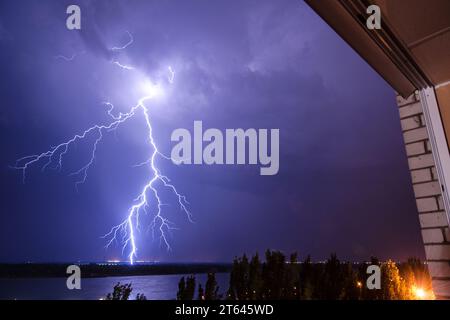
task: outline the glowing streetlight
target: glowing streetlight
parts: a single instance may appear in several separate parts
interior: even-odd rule
[[[419,288],[416,288],[415,293],[416,296],[420,299],[424,299],[426,297],[426,293],[423,289]]]
[[[428,291],[424,289],[419,287],[413,286],[412,288],[412,292],[414,296],[417,300],[425,300],[429,299],[430,300],[434,299],[434,295],[432,291]]]

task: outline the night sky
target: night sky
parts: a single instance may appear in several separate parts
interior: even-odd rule
[[[193,129],[193,120],[202,120],[204,128],[280,128],[280,172],[273,176],[259,176],[259,166],[177,165],[163,159],[158,160],[159,167],[188,199],[195,222],[191,224],[168,194],[163,211],[178,226],[170,238],[172,251],[168,252],[144,225],[138,235],[138,260],[163,261],[230,261],[234,256],[272,248],[287,252],[298,251],[301,258],[310,253],[314,260],[322,260],[335,251],[341,259],[364,260],[375,254],[380,258],[404,259],[410,256],[423,257],[423,250],[393,89],[378,75],[304,3],[298,0],[268,1],[105,1],[0,1],[0,262],[97,261],[111,259],[127,260],[119,245],[106,250],[104,234],[125,218],[129,207],[148,179],[148,168],[132,166],[146,160],[150,151],[143,118],[137,116],[106,136],[98,148],[96,159],[84,184],[75,189],[76,178],[69,175],[88,162],[94,138],[90,137],[70,149],[61,171],[50,168],[42,172],[45,161],[29,169],[24,185],[21,172],[11,168],[19,157],[44,152],[94,124],[108,122],[107,108],[100,102],[107,100],[114,103],[118,111],[125,112],[139,100],[139,86],[148,78],[167,87],[164,98],[153,102],[151,116],[155,139],[163,152],[169,155],[174,144],[169,138],[175,128]],[[82,11],[82,31],[66,30],[66,9],[69,4],[79,4]],[[133,35],[134,43],[124,50],[113,52],[110,48],[124,45],[129,39],[127,31]],[[172,86],[165,79],[169,64],[176,72]],[[110,62],[115,59],[136,69],[125,70]],[[75,58],[67,62],[60,55]]]

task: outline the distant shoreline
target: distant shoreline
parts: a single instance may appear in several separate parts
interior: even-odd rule
[[[80,266],[83,278],[91,278],[129,276],[164,275],[183,274],[197,274],[214,272],[215,273],[230,273],[232,265],[225,263],[161,263],[137,264],[133,265],[118,263],[104,262],[106,263],[37,263],[15,264],[0,264],[0,278],[14,279],[15,278],[46,278],[67,277],[66,269],[69,265],[74,264]]]

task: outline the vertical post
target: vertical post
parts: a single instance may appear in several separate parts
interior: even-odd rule
[[[438,299],[450,299],[450,243],[448,195],[448,188],[450,169],[450,159],[439,115],[435,98],[433,103],[434,92],[431,88],[416,93],[405,99],[398,96],[397,101],[410,172],[414,191],[428,268],[432,278],[433,288],[435,294]]]

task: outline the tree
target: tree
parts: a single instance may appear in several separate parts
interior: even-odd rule
[[[261,262],[260,262],[258,253],[256,253],[252,258],[250,263],[249,270],[249,293],[250,291],[249,298],[252,300],[256,300],[261,299],[263,284],[262,275]]]
[[[136,300],[142,301],[147,300],[146,296],[144,294],[140,293],[138,293],[136,297]]]
[[[230,274],[229,287],[226,298],[228,300],[236,300],[237,296],[236,295],[237,287],[236,289],[238,274],[237,274],[239,267],[239,261],[237,257],[234,257],[232,268]]]
[[[340,298],[342,292],[344,279],[342,271],[341,263],[335,254],[331,254],[330,258],[326,262],[324,266],[318,270],[317,279],[315,283],[319,284],[315,288],[313,297],[317,299],[336,300]]]
[[[362,288],[363,284],[358,278],[357,273],[353,269],[352,263],[347,263],[342,267],[343,281],[343,288],[339,299],[346,300],[357,300],[361,299]]]
[[[403,294],[407,296],[403,298],[406,299],[414,299],[414,295],[413,290],[416,286],[416,282],[415,275],[411,266],[407,262],[402,268],[400,271],[400,275],[404,280],[404,290],[407,291]]]
[[[274,251],[266,250],[266,261],[263,267],[264,290],[263,297],[265,299],[277,300],[282,298],[284,296],[286,288],[284,283],[286,269],[285,264],[285,256],[279,251]]]
[[[300,270],[299,284],[300,294],[300,299],[304,300],[308,300],[312,299],[313,289],[313,267],[311,263],[311,257],[312,256],[308,255],[305,260],[302,264]]]
[[[205,300],[205,296],[204,291],[201,285],[202,284],[199,284],[198,291],[198,300]]]
[[[239,264],[239,266],[237,274],[237,281],[236,285],[237,291],[237,296],[239,300],[248,300],[249,294],[249,262],[247,257],[246,254],[244,254]]]
[[[184,300],[183,298],[184,296],[186,287],[185,283],[185,279],[186,278],[182,277],[179,282],[178,285],[177,300]]]
[[[233,264],[230,276],[230,285],[229,289],[227,293],[227,299],[234,300],[248,300],[249,294],[249,264],[247,256],[244,254],[242,258],[234,258]]]
[[[287,266],[287,271],[285,274],[285,280],[284,280],[286,287],[285,297],[283,298],[290,299],[299,299],[300,295],[300,272],[298,262],[298,254],[295,252],[290,255],[290,260]]]
[[[205,287],[205,300],[217,300],[219,299],[218,292],[219,288],[217,284],[216,278],[214,273],[208,273],[207,280]]]
[[[383,300],[397,300],[408,299],[407,289],[404,281],[401,277],[398,269],[396,265],[393,261],[389,260],[382,264],[381,271],[381,278],[382,284],[381,288]]]
[[[196,285],[196,280],[194,275],[191,276],[186,279],[186,286],[184,294],[183,300],[193,300],[194,298],[195,291]]]
[[[128,300],[131,294],[132,290],[131,283],[121,285],[119,281],[114,287],[112,293],[108,293],[106,297],[106,300]]]
[[[178,285],[177,300],[193,300],[195,292],[196,284],[195,276],[193,275],[188,277],[187,276],[186,281],[184,277],[181,278]]]

